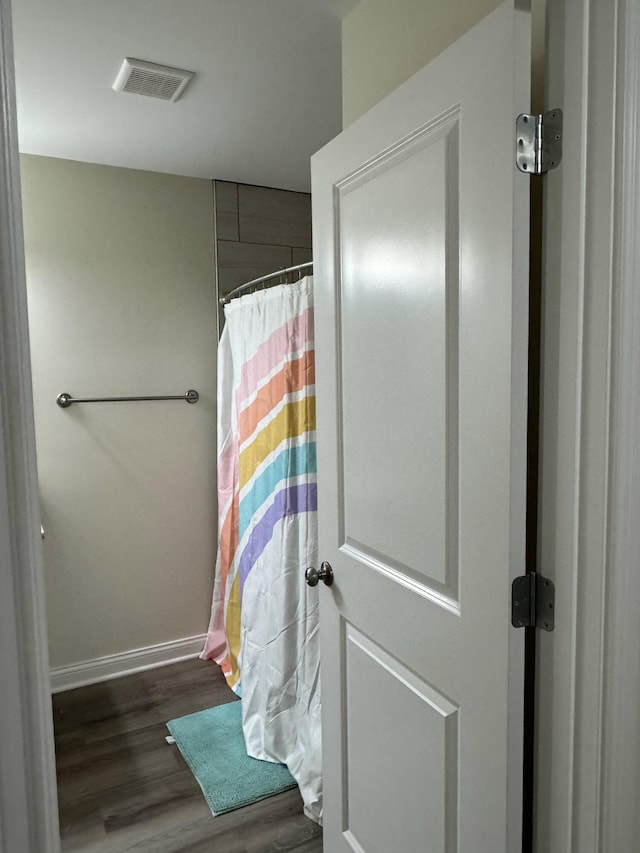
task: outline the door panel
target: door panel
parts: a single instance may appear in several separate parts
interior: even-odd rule
[[[510,627],[510,582],[524,571],[528,248],[528,179],[514,171],[514,116],[528,108],[529,16],[507,3],[312,158],[316,303],[320,556],[334,567],[334,584],[318,590],[321,608],[325,803],[325,850],[329,853],[502,853],[514,853],[521,844],[523,635]]]
[[[344,513],[342,538],[354,556],[375,559],[383,569],[401,574],[455,599],[457,594],[457,429],[458,329],[457,109],[454,114],[438,119],[387,152],[369,168],[343,180],[337,186],[338,253],[342,262],[338,310],[342,333],[338,353],[343,414],[339,438]],[[406,398],[411,400],[411,416],[385,417],[385,411],[406,413]]]
[[[343,823],[351,837],[352,846],[368,850],[421,850],[429,838],[428,850],[437,853],[456,849],[458,707],[351,625],[345,625],[346,700],[345,704],[347,776]],[[369,726],[379,732],[375,750],[368,740]],[[389,815],[392,808],[394,813],[382,825],[371,819],[372,814]],[[404,828],[399,848],[398,825]],[[377,698],[373,704],[370,698],[373,690]],[[397,727],[392,724],[401,720],[403,725]],[[415,738],[415,731],[420,731],[420,739]],[[368,726],[361,726],[365,718]]]

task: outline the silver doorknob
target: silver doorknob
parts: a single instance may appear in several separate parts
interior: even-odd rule
[[[330,564],[326,561],[322,563],[319,571],[314,567],[310,567],[306,569],[305,576],[306,581],[309,586],[315,587],[321,579],[326,586],[331,586],[333,582],[333,570]]]

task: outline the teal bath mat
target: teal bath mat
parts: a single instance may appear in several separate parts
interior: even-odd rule
[[[293,787],[296,783],[285,766],[255,759],[247,756],[241,720],[241,701],[229,703],[169,721],[167,727],[199,784],[214,816],[245,806]]]

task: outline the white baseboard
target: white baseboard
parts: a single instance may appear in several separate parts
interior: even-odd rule
[[[56,693],[136,673],[198,656],[203,648],[206,635],[203,634],[129,651],[52,669],[50,673],[51,685],[51,692]]]

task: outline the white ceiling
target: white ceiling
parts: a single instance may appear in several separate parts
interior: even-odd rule
[[[305,191],[310,188],[309,157],[341,129],[341,16],[356,4],[353,0],[54,0],[14,0],[13,13],[20,150],[27,153],[198,177],[223,179]],[[176,104],[112,90],[111,86],[125,56],[187,69],[197,74]]]

